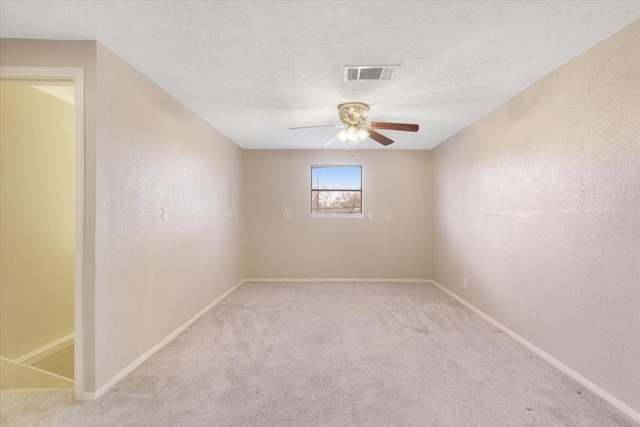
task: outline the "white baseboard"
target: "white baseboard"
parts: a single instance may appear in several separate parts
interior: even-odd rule
[[[91,401],[96,400],[96,393],[90,392],[84,392],[80,397],[76,397],[76,400],[83,401]]]
[[[430,282],[492,324],[542,358],[549,363],[581,384],[585,387],[611,404],[629,416],[637,422],[640,422],[640,413],[627,405],[581,375],[550,355],[517,334],[471,304],[456,294],[446,288],[434,280],[428,280]]]
[[[277,279],[245,279],[244,282],[354,282],[358,281],[373,282],[400,282],[421,283],[425,283],[430,281],[427,279],[389,279],[345,278],[302,278],[298,279],[286,278],[281,278]]]
[[[94,393],[88,392],[83,393],[82,400],[94,400],[100,397],[112,388],[116,384],[166,345],[197,320],[214,306],[221,301],[239,287],[239,286],[246,281],[242,280],[216,299],[194,316],[173,332],[138,358],[124,369],[117,374],[108,381]]]
[[[45,345],[35,350],[12,360],[16,363],[26,365],[32,365],[74,344],[74,332],[68,335]]]

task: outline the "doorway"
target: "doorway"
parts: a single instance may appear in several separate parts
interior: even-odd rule
[[[0,289],[1,296],[0,331],[1,389],[50,388],[74,388],[76,398],[83,398],[81,295],[83,199],[84,134],[81,69],[62,69],[2,67],[0,82]]]

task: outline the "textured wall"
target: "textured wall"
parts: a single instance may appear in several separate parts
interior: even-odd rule
[[[84,345],[85,388],[88,392],[95,390],[95,347],[94,322],[95,312],[94,308],[95,246],[95,204],[96,200],[95,183],[95,86],[96,41],[61,41],[39,40],[0,39],[0,65],[5,66],[38,67],[80,67],[84,69],[85,141],[84,201],[83,284],[83,301]]]
[[[97,54],[97,84],[96,139],[97,143],[96,192],[96,384],[98,388],[243,278],[241,247],[241,191],[242,165],[241,149],[122,60],[99,44]],[[168,207],[168,221],[162,221],[162,207]]]
[[[244,150],[244,156],[245,278],[386,278],[427,279],[431,277],[430,264],[429,167],[430,155],[429,151],[359,150],[352,156],[344,150]],[[312,165],[350,165],[362,165],[364,218],[325,218],[311,217],[310,169]],[[283,220],[283,211],[291,211],[292,219]],[[392,213],[392,220],[387,222],[384,218],[386,212]],[[369,212],[373,213],[373,220],[366,219]]]
[[[23,82],[0,82],[0,200],[0,325],[1,357],[15,359],[74,332],[74,262],[75,240],[75,110],[74,105],[34,88]]]
[[[640,411],[640,21],[636,21],[618,33],[552,73],[470,127],[436,148],[433,153],[434,222],[433,259],[434,279],[628,405]],[[469,279],[469,290],[463,289],[463,278]]]

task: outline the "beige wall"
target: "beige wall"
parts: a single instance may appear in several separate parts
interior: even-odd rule
[[[1,39],[0,44],[0,65],[5,66],[84,67],[85,88],[85,193],[83,295],[85,389],[89,392],[95,391],[223,293],[242,279],[241,197],[242,157],[238,147],[119,58],[95,42],[79,42]],[[169,221],[161,221],[161,207],[168,207]]]
[[[21,82],[0,82],[0,345],[2,358],[16,359],[74,332],[74,261],[75,239],[75,120],[73,105]]]
[[[434,225],[434,279],[632,408],[640,409],[640,20],[634,23],[534,85],[433,151]],[[463,290],[463,278],[469,279],[469,290]]]
[[[245,222],[245,278],[374,278],[427,279],[431,277],[430,262],[430,231],[429,201],[430,153],[426,151],[384,150],[359,150],[353,156],[345,150],[244,150],[244,185],[243,189]],[[310,171],[311,165],[362,165],[364,218],[325,218],[311,217]],[[292,219],[284,220],[282,211],[291,211]],[[383,219],[386,212],[392,213],[391,222]],[[373,220],[366,219],[369,212],[373,213]]]
[[[121,59],[99,44],[97,54],[97,106],[96,138],[97,142],[96,271],[96,383],[97,389],[242,279],[241,198],[242,161],[241,149]],[[168,221],[162,221],[162,207],[168,207]]]

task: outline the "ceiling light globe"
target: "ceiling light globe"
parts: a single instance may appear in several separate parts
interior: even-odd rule
[[[360,141],[357,130],[356,130],[353,128],[349,128],[346,132],[346,136],[348,141],[351,143],[356,143]]]

